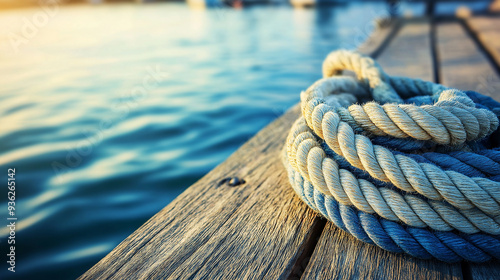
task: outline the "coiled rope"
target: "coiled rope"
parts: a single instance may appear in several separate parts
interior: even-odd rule
[[[358,53],[340,50],[329,54],[323,65],[323,77],[301,94],[302,117],[295,122],[287,139],[284,160],[292,186],[298,195],[313,209],[360,240],[393,252],[405,252],[413,256],[426,259],[433,258],[448,262],[465,260],[481,262],[494,258],[500,259],[500,152],[496,143],[500,103],[474,92],[465,92],[422,80],[388,76],[374,60]],[[356,76],[338,75],[346,70],[353,72]]]

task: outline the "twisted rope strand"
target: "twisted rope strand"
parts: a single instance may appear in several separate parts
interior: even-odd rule
[[[500,241],[498,237],[480,233],[465,235],[455,234],[451,232],[443,232],[433,231],[423,228],[405,227],[398,223],[359,211],[355,208],[339,204],[333,197],[321,193],[308,182],[302,178],[300,174],[292,169],[288,169],[290,181],[297,194],[314,210],[326,217],[337,226],[363,242],[376,245],[386,250],[397,253],[404,252],[418,258],[427,259],[435,258],[447,262],[458,262],[464,260],[475,262],[484,262],[494,258],[500,259]]]
[[[410,137],[419,140],[431,140],[439,144],[456,146],[465,142],[480,139],[492,133],[497,128],[499,123],[494,113],[488,110],[474,107],[474,103],[464,94],[455,90],[445,90],[441,94],[437,103],[433,106],[428,105],[418,106],[407,104],[387,104],[381,105],[374,102],[369,102],[363,105],[354,104],[348,107],[348,114],[342,113],[342,121],[349,123],[355,130],[360,128],[377,136],[390,136],[400,138],[406,138]],[[353,92],[362,98],[364,91],[351,77],[333,77],[321,79],[301,94],[302,113],[308,124],[311,125],[312,114],[316,106],[323,104],[328,104],[325,99],[339,91],[346,92]],[[341,114],[337,110],[346,111],[341,107],[330,103],[332,111]]]
[[[445,200],[460,209],[470,209],[476,206],[489,215],[500,215],[500,183],[489,180],[485,181],[478,178],[467,178],[462,176],[462,180],[454,180],[453,177],[460,177],[459,173],[452,171],[445,171],[427,163],[419,163],[408,157],[398,154],[394,155],[390,150],[382,146],[372,144],[368,137],[356,134],[350,126],[340,120],[339,116],[329,110],[320,121],[312,123],[312,130],[319,136],[323,135],[324,140],[333,151],[342,156],[352,165],[367,172],[373,177],[381,181],[390,182],[399,188],[407,192],[417,192],[433,200]],[[321,119],[317,115],[314,119]]]
[[[344,205],[353,205],[358,209],[366,213],[375,213],[391,221],[401,221],[408,225],[416,227],[429,227],[436,230],[447,231],[454,229],[467,233],[485,232],[496,235],[500,233],[500,224],[487,215],[473,208],[460,211],[441,201],[434,201],[428,202],[416,196],[410,194],[402,196],[397,192],[389,188],[382,187],[378,188],[368,181],[356,178],[350,171],[339,168],[338,164],[323,151],[308,127],[304,123],[303,119],[299,119],[292,128],[293,134],[298,136],[294,138],[289,137],[287,147],[288,159],[296,164],[296,169],[321,192],[326,195],[331,195],[340,203]]]

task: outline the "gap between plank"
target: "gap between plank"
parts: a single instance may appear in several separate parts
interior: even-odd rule
[[[311,233],[304,245],[304,249],[301,254],[293,265],[291,269],[291,274],[285,279],[290,280],[299,280],[302,276],[306,269],[308,265],[319,240],[326,225],[327,220],[324,218],[318,216],[311,229]]]
[[[387,47],[390,43],[396,36],[399,32],[404,24],[403,24],[402,20],[397,20],[394,24],[391,31],[382,42],[372,53],[368,54],[370,56],[375,59],[376,58],[381,55],[381,54]]]
[[[462,261],[461,264],[462,279],[465,280],[473,280],[472,274],[470,266],[467,262]]]
[[[437,22],[435,19],[431,19],[430,26],[430,36],[431,52],[431,56],[433,68],[433,75],[434,83],[440,83],[441,81],[441,74],[440,69],[441,69],[439,61],[439,54],[437,42],[437,30],[436,32],[437,26]]]

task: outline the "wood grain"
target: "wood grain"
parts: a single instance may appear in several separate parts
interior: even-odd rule
[[[244,145],[227,160],[188,189],[168,206],[156,215],[124,241],[107,256],[87,272],[79,279],[95,279],[99,278],[114,279],[259,279],[266,277],[273,279],[286,279],[292,273],[292,269],[306,247],[314,232],[314,228],[320,223],[316,215],[298,199],[288,184],[288,179],[280,160],[280,152],[292,123],[300,114],[297,106],[264,129]],[[245,180],[245,184],[233,187],[226,184],[218,185],[223,178],[235,176]]]
[[[500,88],[498,88],[500,79],[498,75],[495,71],[491,61],[489,61],[485,55],[479,51],[480,47],[475,44],[473,40],[469,37],[466,31],[459,23],[442,23],[437,26],[439,60],[441,75],[443,79],[442,83],[447,86],[466,90],[471,89],[490,96],[500,101]],[[463,269],[467,278],[477,280],[496,279],[500,279],[500,261],[481,264],[473,264],[463,263]],[[500,31],[500,25],[496,25],[497,31]]]
[[[436,261],[425,261],[401,254],[390,253],[378,247],[361,242],[343,231],[328,223],[322,234],[302,279],[462,279],[460,264],[448,264]],[[433,61],[431,51],[431,27],[429,21],[423,21],[404,25],[392,42],[377,60],[387,73],[429,80],[433,80]]]
[[[426,261],[414,258],[404,254],[397,254],[391,253],[374,246],[362,242],[356,239],[349,234],[335,227],[332,223],[328,223],[323,232],[310,262],[302,279],[379,279],[383,280],[388,279],[413,279],[417,280],[424,279],[462,279],[462,277],[460,265],[449,265],[436,261]]]

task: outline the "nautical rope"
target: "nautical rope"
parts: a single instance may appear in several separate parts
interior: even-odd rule
[[[464,259],[477,262],[500,257],[500,152],[492,146],[499,123],[496,113],[500,112],[500,103],[473,92],[464,92],[421,80],[388,76],[374,60],[355,52],[337,51],[329,55],[323,65],[324,77],[301,94],[302,117],[295,122],[288,137],[284,159],[293,188],[309,206],[359,239],[393,252],[405,252],[420,258],[435,258],[450,262]],[[356,75],[333,76],[347,70]]]

